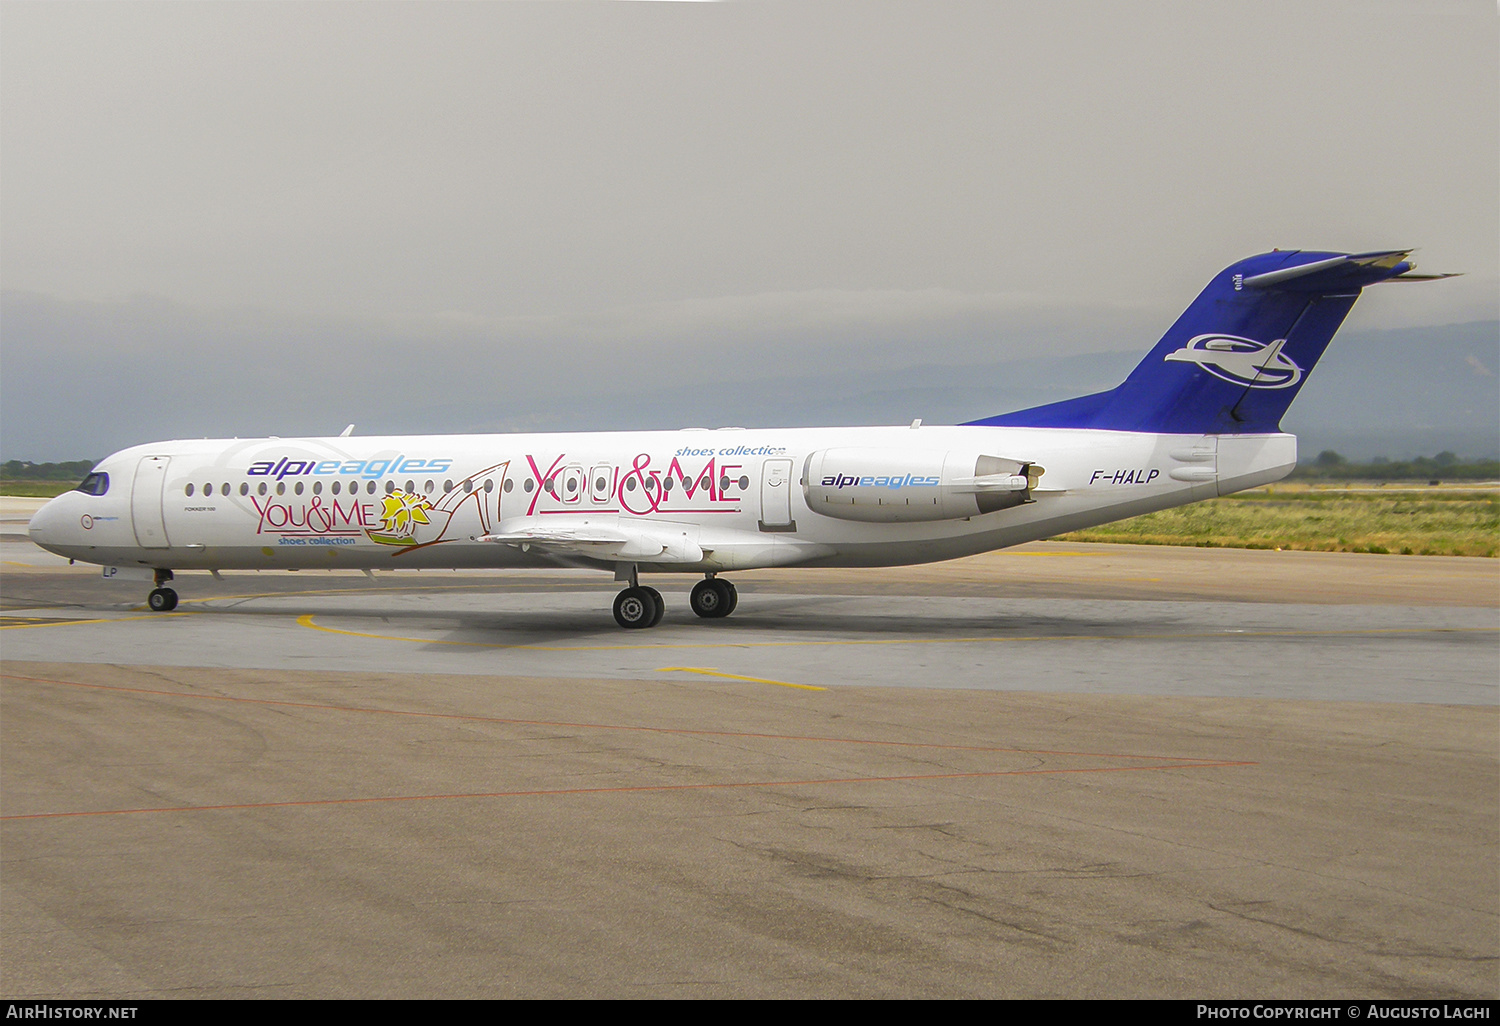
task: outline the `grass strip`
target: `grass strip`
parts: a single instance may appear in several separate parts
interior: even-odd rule
[[[1274,488],[1205,501],[1060,536],[1059,540],[1192,546],[1495,557],[1500,554],[1500,493],[1487,490],[1412,489],[1328,490]]]

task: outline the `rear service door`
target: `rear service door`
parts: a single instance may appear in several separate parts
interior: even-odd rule
[[[790,532],[796,529],[791,513],[791,485],[793,460],[788,459],[768,459],[763,463],[761,487],[761,516],[759,527],[761,531],[776,532]]]
[[[170,546],[163,517],[163,496],[168,466],[171,458],[164,456],[146,456],[138,462],[131,493],[131,512],[134,531],[138,543],[142,548],[161,549]]]

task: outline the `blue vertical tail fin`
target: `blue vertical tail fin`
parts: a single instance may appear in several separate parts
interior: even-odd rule
[[[1284,414],[1364,287],[1393,278],[1446,277],[1413,275],[1408,250],[1345,254],[1290,250],[1262,254],[1238,262],[1218,274],[1120,386],[1113,390],[973,422],[978,425],[1089,428],[1167,433],[1214,434],[1277,432]]]

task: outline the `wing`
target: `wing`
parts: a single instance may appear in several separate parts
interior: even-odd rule
[[[501,522],[493,533],[477,536],[474,540],[512,545],[526,551],[534,548],[548,552],[606,561],[612,560],[663,563],[696,563],[704,559],[704,551],[692,538],[695,530],[686,525],[647,522],[622,524],[617,519],[538,517],[510,518]]]

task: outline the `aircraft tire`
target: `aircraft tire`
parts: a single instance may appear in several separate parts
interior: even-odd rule
[[[705,619],[722,618],[732,612],[737,602],[737,593],[731,583],[714,577],[700,582],[691,590],[690,605],[695,614]]]
[[[614,602],[613,611],[615,619],[620,626],[627,629],[640,629],[649,627],[659,620],[662,614],[663,606],[659,599],[653,600],[650,589],[633,587],[625,589],[618,594]]]
[[[151,610],[158,612],[169,612],[176,608],[178,601],[178,594],[172,588],[155,588],[148,595],[148,605]]]
[[[660,592],[650,586],[641,586],[640,590],[650,597],[654,605],[655,612],[647,626],[654,627],[658,625],[664,616],[665,604]]]
[[[690,595],[690,606],[693,612],[702,619],[716,618],[720,615],[719,608],[722,603],[722,593],[715,585],[715,580],[706,579],[697,583],[692,589]]]

